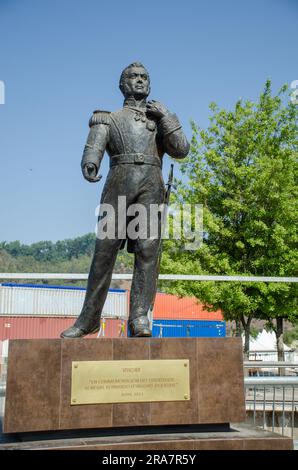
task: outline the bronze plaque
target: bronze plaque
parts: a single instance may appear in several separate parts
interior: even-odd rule
[[[86,361],[72,362],[71,405],[111,403],[134,402],[182,401],[190,400],[189,360],[123,360],[121,361]]]

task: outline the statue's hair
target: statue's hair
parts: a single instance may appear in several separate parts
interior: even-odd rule
[[[139,67],[143,68],[146,72],[148,76],[148,81],[150,86],[150,79],[149,74],[147,70],[141,62],[134,62],[130,64],[122,71],[120,78],[119,85],[119,87],[123,94],[124,90],[124,85],[125,79],[128,73],[129,69],[130,69],[133,67]]]

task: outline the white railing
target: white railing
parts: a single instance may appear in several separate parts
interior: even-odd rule
[[[159,280],[170,280],[193,281],[224,281],[228,282],[232,281],[241,282],[267,282],[298,283],[298,277],[258,276],[243,276],[233,275],[229,276],[223,275],[196,275],[174,274],[159,274]],[[88,280],[88,274],[68,273],[0,273],[0,279],[14,280],[17,279],[51,279],[74,280]],[[132,280],[132,274],[125,274],[113,273],[112,278],[114,280]]]
[[[252,411],[252,418],[254,426],[260,426],[264,429],[270,429],[283,435],[287,432],[293,439],[295,428],[295,415],[297,419],[298,403],[298,377],[290,377],[245,377],[244,381],[245,387],[246,410],[248,415]],[[276,362],[274,367],[281,367]],[[289,367],[287,364],[283,367]]]
[[[244,361],[244,367],[252,369],[257,368],[289,368],[293,369],[297,368],[297,376],[298,374],[298,362],[286,361],[253,361],[249,360],[251,361]]]

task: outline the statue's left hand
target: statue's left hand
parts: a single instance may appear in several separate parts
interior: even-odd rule
[[[157,101],[153,100],[149,100],[147,104],[147,113],[153,116],[158,119],[160,119],[165,116],[169,113],[168,109],[161,103]]]

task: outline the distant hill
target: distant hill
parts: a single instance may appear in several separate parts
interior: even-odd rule
[[[89,271],[95,244],[95,234],[90,233],[83,236],[72,239],[67,239],[54,243],[50,241],[42,241],[28,245],[22,244],[18,241],[8,242],[0,242],[0,272],[42,272],[49,273],[53,272],[62,273],[88,273]],[[127,250],[121,250],[118,255],[114,271],[120,273],[128,273],[132,272],[133,264],[133,256],[125,251]],[[85,285],[85,281],[61,281],[57,280],[49,281],[44,280],[38,282],[47,284],[80,285]],[[112,287],[123,287],[127,288],[126,283],[121,281],[113,281]]]

